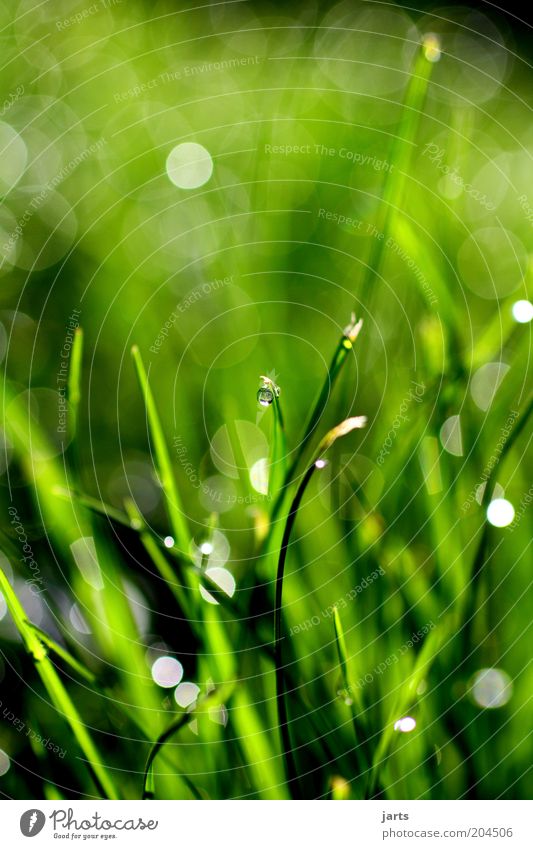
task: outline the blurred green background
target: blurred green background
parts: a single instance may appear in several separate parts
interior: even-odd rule
[[[329,393],[312,441],[349,416],[366,415],[368,426],[337,441],[306,491],[289,548],[283,598],[289,713],[302,794],[307,797],[462,798],[527,798],[531,791],[530,630],[531,449],[530,442],[532,157],[531,70],[522,53],[526,29],[490,10],[459,7],[408,9],[380,3],[207,3],[195,9],[171,2],[22,2],[1,2],[0,215],[0,350],[4,368],[0,503],[2,568],[30,620],[81,664],[88,678],[51,647],[49,657],[86,726],[118,796],[139,798],[150,745],[182,714],[187,719],[154,762],[151,791],[158,798],[285,798],[290,794],[281,757],[272,657],[275,556],[266,543],[282,531],[284,510],[270,526],[276,495],[267,474],[275,428],[274,407],[258,407],[259,376],[267,375],[279,385],[290,466],[342,335],[354,312],[364,325]],[[0,793],[11,798],[65,798],[106,795],[64,707],[54,704],[0,594]],[[179,545],[154,463],[154,442],[130,352],[135,343],[147,369],[186,519],[187,548]],[[79,405],[68,384],[76,326],[84,328]],[[232,595],[231,606],[213,604],[197,575],[204,569]],[[331,606],[337,604],[346,642],[347,682],[340,666]],[[162,557],[177,584],[159,574]],[[102,517],[102,503],[121,513]]]

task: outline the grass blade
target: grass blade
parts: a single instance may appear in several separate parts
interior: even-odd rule
[[[362,319],[356,321],[353,312],[349,324],[344,330],[333,355],[326,378],[314,407],[311,413],[303,436],[291,464],[284,477],[282,485],[277,494],[271,511],[269,528],[262,542],[261,548],[265,559],[267,573],[270,575],[271,560],[275,557],[275,550],[280,539],[281,532],[277,530],[279,526],[277,520],[281,512],[290,486],[294,479],[296,472],[322,416],[334,385],[362,327]]]
[[[26,624],[33,629],[41,642],[45,645],[47,649],[51,650],[75,671],[79,675],[91,684],[95,684],[97,679],[95,675],[72,655],[69,651],[60,645],[34,624],[26,620]]]
[[[374,755],[368,785],[367,798],[371,798],[378,787],[380,774],[388,759],[396,732],[394,725],[395,721],[403,716],[417,698],[417,689],[422,679],[426,676],[444,641],[453,628],[456,617],[452,615],[438,625],[435,629],[430,631],[416,659],[411,672],[396,699]]]
[[[401,124],[393,144],[389,159],[395,166],[387,172],[376,226],[381,238],[373,238],[368,262],[365,269],[360,294],[360,300],[367,301],[372,282],[379,274],[383,259],[384,250],[393,220],[401,205],[405,186],[406,176],[409,171],[412,152],[427,91],[430,76],[433,64],[427,57],[425,45],[422,44],[415,58],[412,72],[404,100]]]
[[[275,588],[274,629],[274,640],[276,683],[276,694],[279,728],[290,793],[293,798],[300,798],[299,782],[289,734],[289,721],[286,700],[286,692],[282,645],[283,638],[282,629],[282,609],[283,585],[286,559],[291,535],[302,499],[309,483],[316,469],[322,469],[326,464],[321,455],[329,449],[338,438],[349,433],[354,429],[364,427],[367,420],[363,417],[354,417],[345,421],[328,432],[320,444],[314,461],[307,469],[301,481],[289,510],[280,549]]]
[[[279,394],[274,392],[273,404],[274,410],[274,418],[272,434],[272,443],[269,464],[269,470],[268,483],[269,493],[271,498],[276,498],[282,487],[286,470],[286,439],[282,412]]]
[[[132,523],[126,514],[98,499],[80,492],[72,488],[68,489],[64,487],[53,487],[52,493],[58,497],[70,502],[77,501],[80,505],[125,527],[132,528]]]
[[[358,715],[363,713],[363,706],[359,688],[353,687],[349,678],[347,652],[344,632],[338,609],[335,605],[333,611],[333,619],[335,639],[343,689],[349,704],[355,740],[355,755],[360,776],[364,774],[368,766],[364,748],[365,741],[362,740],[362,730],[359,725],[360,719]]]
[[[155,779],[153,771],[153,764],[158,754],[169,739],[191,721],[191,713],[184,713],[164,731],[151,747],[145,767],[143,776],[142,793],[141,797],[143,800],[155,798]],[[191,790],[194,796],[198,800],[202,798],[200,792],[190,780],[181,772],[180,777]]]
[[[33,659],[37,671],[56,709],[68,723],[86,760],[98,790],[106,799],[119,799],[118,794],[111,779],[102,765],[100,755],[78,712],[47,655],[46,649],[39,637],[28,623],[25,612],[2,569],[0,569],[0,589],[26,649]]]
[[[470,592],[465,597],[463,604],[464,611],[463,616],[465,623],[465,638],[468,643],[471,637],[483,569],[487,559],[486,554],[489,541],[490,525],[485,515],[483,530],[471,567]],[[496,458],[490,469],[480,500],[480,506],[482,506],[486,495],[489,491],[496,470],[505,459],[508,454],[525,427],[533,411],[533,391],[526,401],[522,411],[501,452]]]
[[[148,427],[154,450],[156,468],[164,494],[169,518],[176,544],[181,551],[187,553],[189,549],[190,535],[174,475],[161,423],[146,371],[138,347],[134,346],[131,350],[139,382],[145,405]]]
[[[173,570],[159,546],[150,532],[142,516],[134,503],[131,499],[126,499],[124,503],[132,527],[138,530],[140,540],[147,553],[164,581],[171,590],[182,611],[188,610],[187,600]]]
[[[352,314],[350,323],[345,329],[338,343],[331,361],[325,381],[321,389],[319,396],[310,416],[304,433],[293,461],[285,476],[283,489],[274,506],[273,519],[279,509],[283,494],[294,478],[296,471],[311,438],[321,418],[336,380],[358,336],[362,326],[362,319],[356,322],[354,313]]]
[[[81,377],[83,350],[83,331],[81,327],[77,327],[74,333],[72,348],[70,354],[70,364],[67,387],[69,406],[70,404],[70,425],[69,430],[71,439],[76,441],[78,430],[79,407],[81,399]]]
[[[150,749],[144,770],[141,799],[151,798],[150,794],[155,793],[155,781],[153,771],[153,765],[156,758],[170,738],[184,727],[196,716],[200,713],[203,708],[207,709],[213,701],[224,701],[233,688],[233,682],[228,682],[224,687],[213,690],[198,703],[195,709],[184,713],[176,720],[159,736]],[[202,795],[198,789],[186,775],[180,772],[180,776],[197,799],[203,799]]]

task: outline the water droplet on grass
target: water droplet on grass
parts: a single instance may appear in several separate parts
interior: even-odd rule
[[[501,528],[508,526],[513,520],[515,515],[515,511],[513,506],[510,502],[503,498],[495,498],[489,505],[487,509],[487,519],[492,526]]]
[[[269,388],[265,387],[261,387],[257,393],[257,399],[259,403],[263,406],[268,406],[272,404],[274,396],[273,392]]]
[[[263,406],[269,406],[273,403],[274,397],[279,397],[280,393],[280,388],[270,377],[263,375],[260,376],[261,384],[257,394],[257,401]]]
[[[350,706],[353,704],[353,700],[349,694],[348,690],[345,688],[341,688],[337,690],[337,696],[345,705]]]
[[[394,725],[394,730],[405,733],[408,733],[414,730],[416,726],[416,721],[413,717],[407,716],[396,721]]]

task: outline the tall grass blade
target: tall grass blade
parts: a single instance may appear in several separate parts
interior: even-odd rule
[[[32,627],[28,625],[25,612],[2,569],[0,569],[0,589],[26,649],[32,657],[37,671],[56,709],[68,723],[85,758],[99,792],[107,799],[118,799],[119,795],[111,779],[101,763],[101,757],[88,731],[49,658],[45,647]]]
[[[289,733],[289,720],[286,699],[286,689],[282,645],[283,638],[282,629],[282,613],[283,585],[286,559],[291,535],[302,499],[309,483],[316,469],[322,469],[326,464],[321,455],[329,449],[338,438],[349,433],[354,429],[364,427],[366,421],[366,417],[354,417],[343,422],[328,432],[320,444],[314,461],[307,469],[300,483],[290,507],[280,548],[275,588],[274,629],[274,643],[276,674],[276,695],[279,727],[289,788],[292,798],[300,798],[300,786]]]
[[[424,104],[433,63],[427,59],[423,43],[418,50],[404,100],[402,119],[398,132],[394,140],[389,158],[394,167],[387,172],[376,226],[380,237],[372,239],[369,258],[364,274],[359,299],[367,303],[372,282],[379,275],[383,260],[384,250],[394,217],[401,206],[405,187],[406,176],[409,171],[413,148]]]
[[[156,404],[149,383],[147,374],[138,347],[134,346],[131,350],[145,406],[150,437],[153,444],[155,464],[165,498],[169,518],[176,544],[181,551],[187,553],[189,549],[190,535],[185,518],[184,512],[173,472],[171,462]]]
[[[333,609],[333,619],[335,639],[340,670],[343,691],[349,704],[355,741],[355,757],[360,775],[364,774],[368,766],[367,757],[365,752],[366,740],[362,727],[361,715],[363,711],[362,697],[358,688],[353,686],[350,680],[348,668],[348,657],[344,632],[338,609],[335,605]]]
[[[470,641],[478,598],[479,587],[487,557],[486,557],[491,527],[486,517],[485,518],[480,540],[472,564],[470,582],[470,592],[466,593],[462,606],[464,611],[463,616],[465,623],[465,640]],[[480,505],[483,506],[486,494],[490,491],[495,472],[504,461],[518,438],[524,429],[533,411],[533,391],[527,399],[516,423],[500,453],[496,458],[489,471],[485,486],[480,499]]]
[[[72,445],[77,443],[78,431],[79,409],[81,398],[81,377],[83,350],[83,331],[81,327],[76,327],[74,334],[72,348],[70,354],[70,363],[67,386],[68,399],[69,403],[69,433]]]
[[[453,614],[444,619],[432,630],[428,634],[416,659],[411,672],[401,688],[395,700],[384,730],[375,751],[368,783],[367,797],[372,797],[379,783],[380,775],[386,764],[392,748],[394,737],[397,733],[394,726],[396,721],[402,717],[417,699],[417,690],[422,680],[426,676],[444,641],[453,630],[456,618]]]
[[[274,419],[272,433],[272,443],[270,455],[268,484],[270,497],[275,499],[280,492],[285,477],[286,467],[286,438],[282,410],[279,396],[274,392],[273,406],[274,410]]]
[[[272,539],[277,525],[277,520],[289,488],[294,479],[298,468],[310,441],[321,419],[334,385],[362,327],[362,319],[356,320],[353,313],[350,322],[344,330],[335,350],[327,375],[317,400],[308,420],[304,433],[292,462],[285,474],[282,485],[276,497],[271,511],[270,526],[263,543],[263,552],[271,552]]]

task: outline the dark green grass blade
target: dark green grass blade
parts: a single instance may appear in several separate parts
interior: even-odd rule
[[[164,746],[173,735],[177,733],[191,721],[191,713],[185,713],[174,722],[164,731],[153,745],[149,753],[143,776],[142,794],[141,797],[143,800],[155,798],[155,778],[153,770],[153,766],[155,759]],[[188,777],[181,772],[179,776],[191,791],[194,797],[198,800],[203,799],[200,791]]]
[[[322,454],[329,449],[338,437],[345,435],[355,428],[363,427],[366,422],[364,417],[354,417],[333,428],[320,443],[315,459],[305,472],[290,507],[282,539],[279,555],[275,589],[274,628],[274,642],[276,674],[276,694],[279,728],[290,793],[293,798],[299,798],[301,794],[296,766],[292,749],[289,730],[289,722],[286,699],[286,687],[283,661],[282,606],[285,565],[291,535],[302,499],[315,470],[326,464],[322,459]]]
[[[233,682],[228,682],[224,687],[213,690],[198,703],[195,709],[182,714],[159,736],[150,749],[144,770],[142,786],[142,799],[150,798],[155,791],[155,778],[153,772],[153,765],[156,758],[173,735],[177,733],[184,727],[201,711],[208,708],[214,702],[224,702],[233,688]],[[180,772],[180,776],[197,799],[202,799],[203,797],[199,790],[186,775]]]

